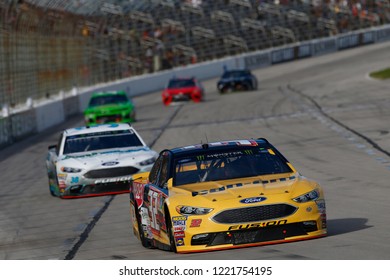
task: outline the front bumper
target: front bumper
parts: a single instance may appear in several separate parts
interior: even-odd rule
[[[307,203],[298,207],[296,212],[288,216],[256,222],[242,222],[227,224],[215,223],[210,215],[208,218],[201,218],[201,227],[192,227],[199,224],[199,217],[188,217],[185,223],[185,231],[175,234],[175,225],[173,228],[177,250],[178,253],[185,253],[220,250],[272,244],[297,241],[322,237],[327,235],[326,214],[324,202],[322,199],[317,205],[315,202]]]
[[[122,113],[118,113],[106,114],[102,115],[98,114],[94,115],[94,117],[90,118],[85,117],[85,121],[87,125],[110,124],[108,123],[130,123],[135,122],[135,111],[128,111],[130,112]]]
[[[130,183],[128,182],[119,182],[117,183],[109,183],[90,185],[75,185],[68,187],[62,191],[60,191],[60,197],[65,199],[72,198],[78,198],[95,196],[112,195],[116,194],[129,193]]]
[[[151,170],[152,164],[139,169],[135,167],[128,166],[109,169],[90,170],[82,174],[59,174],[58,179],[58,193],[61,198],[73,198],[108,195],[127,193],[129,192],[130,182],[135,174],[145,172]],[[109,176],[116,176],[114,177],[107,177]]]

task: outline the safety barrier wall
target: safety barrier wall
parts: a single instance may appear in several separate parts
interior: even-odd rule
[[[92,93],[99,91],[125,90],[130,97],[141,95],[161,90],[172,76],[193,76],[200,80],[205,80],[218,77],[222,74],[224,68],[241,68],[256,69],[294,60],[322,55],[351,48],[390,40],[390,24],[380,27],[357,31],[329,38],[307,41],[278,48],[248,53],[222,59],[181,67],[170,70],[130,78],[107,84],[97,85],[93,87],[82,89],[74,89],[68,98],[65,93],[60,93],[60,98],[51,102],[47,101],[43,105],[30,106],[31,108],[0,118],[0,148],[7,146],[18,140],[35,133],[40,132],[64,121],[69,117],[81,113],[85,109]]]
[[[12,137],[12,135],[10,127],[10,118],[8,117],[6,118],[4,118],[0,119],[0,148],[10,144],[13,142]]]

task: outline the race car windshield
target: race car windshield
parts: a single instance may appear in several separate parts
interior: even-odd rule
[[[90,102],[89,106],[93,107],[98,106],[106,105],[111,104],[126,103],[128,100],[126,96],[124,95],[103,95],[105,96],[100,96],[92,98]]]
[[[292,170],[287,164],[285,160],[279,156],[271,149],[255,147],[250,149],[233,150],[211,153],[197,154],[199,155],[178,159],[175,163],[175,168],[174,185],[177,186],[188,184],[203,182],[224,180],[249,177],[272,174],[276,174],[292,172]]]
[[[107,131],[94,133],[82,134],[66,137],[65,144],[63,153],[64,155],[68,154],[91,151],[110,149],[143,146],[142,142],[134,132],[130,130],[123,130],[119,131]]]
[[[195,82],[191,79],[192,80],[186,80],[182,79],[184,80],[170,80],[168,84],[168,88],[178,88],[193,87],[195,86]]]

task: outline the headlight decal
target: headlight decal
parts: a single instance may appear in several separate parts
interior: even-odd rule
[[[80,168],[66,167],[64,166],[60,168],[61,171],[67,173],[78,173],[82,171],[82,169]]]
[[[302,203],[310,201],[313,201],[318,199],[320,195],[318,190],[316,189],[309,192],[294,198],[293,197],[293,201],[297,202],[298,203]]]
[[[214,209],[212,208],[195,207],[191,206],[179,205],[177,207],[176,205],[176,210],[179,214],[186,215],[205,215],[209,213]]]
[[[154,163],[156,159],[157,158],[153,157],[151,158],[150,158],[140,162],[139,164],[142,166],[150,165]]]

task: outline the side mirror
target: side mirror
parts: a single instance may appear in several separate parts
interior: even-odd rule
[[[169,189],[170,188],[172,188],[173,184],[173,178],[170,178],[164,185],[165,187]]]
[[[49,147],[48,145],[48,150],[54,150],[52,149],[56,150],[57,149],[57,145],[50,145]]]

